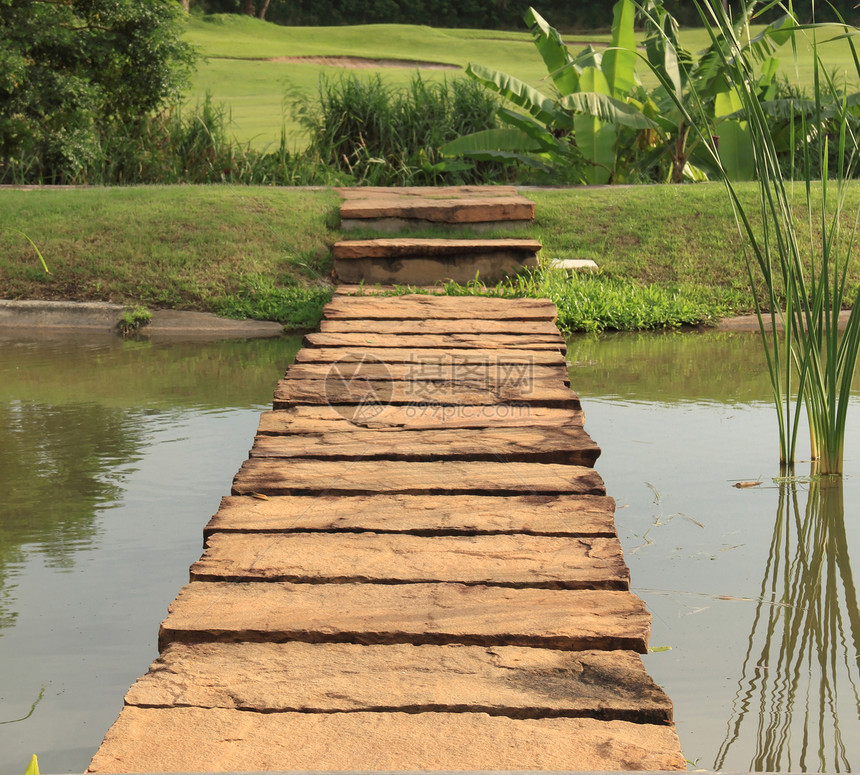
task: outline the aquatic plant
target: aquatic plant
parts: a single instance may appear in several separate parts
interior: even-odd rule
[[[814,68],[812,119],[802,110],[789,129],[807,139],[817,136],[826,119],[836,134],[817,144],[821,182],[810,180],[809,142],[804,145],[806,207],[800,215],[793,210],[789,179],[780,164],[765,105],[758,88],[755,49],[762,43],[745,24],[734,24],[721,3],[695,0],[726,78],[731,99],[752,145],[755,177],[758,183],[758,204],[751,209],[742,201],[722,160],[717,139],[710,136],[703,96],[695,93],[693,103],[683,101],[666,73],[654,68],[654,73],[699,135],[728,191],[741,234],[746,240],[745,256],[750,285],[758,289],[755,302],[779,424],[780,466],[789,467],[794,463],[801,416],[805,408],[810,428],[811,452],[822,474],[841,473],[848,401],[860,344],[860,309],[853,307],[844,334],[839,331],[839,313],[854,300],[848,297],[847,273],[855,243],[859,212],[852,217],[843,212],[848,182],[858,163],[858,142],[849,120],[857,95],[848,96],[821,59],[819,38],[823,33],[821,24],[802,25],[793,20],[783,31],[790,32],[795,58],[801,42],[810,41]],[[839,19],[842,36],[851,45],[856,73],[860,77],[860,63],[852,39],[859,31]],[[778,5],[748,0],[740,19],[749,19]],[[837,143],[838,169],[828,169],[829,143]],[[826,38],[833,39],[833,27],[828,27]],[[666,36],[664,43],[668,50],[673,42]],[[821,230],[816,242],[814,226]]]

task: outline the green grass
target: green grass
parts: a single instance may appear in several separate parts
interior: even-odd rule
[[[199,67],[187,100],[201,103],[208,91],[216,102],[224,102],[231,111],[235,136],[260,148],[276,144],[284,127],[292,146],[304,147],[308,140],[288,111],[294,99],[314,98],[321,73],[334,74],[339,68],[314,64],[264,61],[280,57],[332,55],[433,61],[465,67],[471,61],[512,74],[538,88],[546,89],[546,69],[527,32],[440,29],[408,25],[372,25],[337,27],[283,27],[236,14],[189,18],[187,36],[205,58]],[[805,86],[812,85],[812,61],[801,52],[800,65],[796,73],[788,44],[782,57],[786,76]],[[843,41],[826,46],[825,60],[839,73],[853,69],[847,44]],[[408,84],[412,70],[382,68],[358,71],[365,75],[381,74],[392,84]],[[692,52],[703,50],[708,41],[705,29],[682,30],[682,43]],[[587,42],[606,43],[609,35],[564,36],[571,48],[575,51]],[[421,70],[426,79],[465,77],[461,71]]]
[[[313,327],[331,291],[330,247],[342,234],[336,230],[338,198],[334,191],[230,186],[169,186],[77,189],[0,190],[0,298],[93,300],[212,311],[225,315],[278,320],[293,328]],[[693,323],[752,310],[752,298],[743,261],[742,246],[721,183],[690,186],[655,186],[526,191],[536,203],[536,222],[517,233],[542,240],[544,258],[589,257],[599,263],[601,274],[567,283],[558,272],[519,282],[496,291],[516,295],[550,295],[559,304],[563,323],[571,328],[633,328]],[[860,266],[851,265],[848,297],[852,299],[860,282]],[[860,206],[860,183],[851,187],[846,213]],[[48,276],[23,231],[35,242],[52,272]],[[752,200],[755,184],[743,184],[741,193]]]

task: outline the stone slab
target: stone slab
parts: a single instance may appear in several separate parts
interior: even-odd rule
[[[427,381],[487,387],[494,385],[509,386],[525,389],[534,384],[558,387],[569,387],[569,373],[565,363],[556,366],[524,364],[466,364],[384,363],[369,357],[362,362],[338,362],[334,364],[294,363],[287,368],[283,379],[316,380],[328,380],[333,379],[348,380],[357,379],[370,380],[409,381],[414,382]]]
[[[432,223],[465,224],[515,221],[527,223],[533,220],[535,204],[516,192],[501,193],[490,190],[464,192],[453,190],[441,193],[432,189],[426,191],[402,193],[394,190],[370,191],[361,190],[359,195],[342,195],[344,200],[340,208],[341,222],[355,220],[366,224],[367,220],[394,219],[406,222],[418,220]]]
[[[443,255],[417,255],[392,257],[380,257],[334,258],[334,271],[339,281],[353,283],[393,283],[401,285],[418,285],[446,281],[462,284],[473,282],[477,278],[486,283],[495,284],[526,269],[538,267],[537,252],[530,253],[501,247],[494,251],[488,251]]]
[[[438,224],[443,222],[438,220],[434,220],[417,217],[386,217],[370,219],[360,217],[350,218],[341,217],[340,226],[341,231],[367,230],[372,229],[375,234],[401,234],[411,228]],[[463,232],[480,233],[504,231],[508,232],[518,229],[526,229],[532,224],[532,220],[508,220],[474,221],[460,221],[444,223],[447,233]]]
[[[557,316],[556,306],[547,299],[520,298],[516,299],[503,299],[488,297],[458,297],[421,294],[388,297],[336,295],[324,308],[323,317],[327,319],[384,319],[388,320],[465,319],[530,320],[555,321]]]
[[[646,652],[651,618],[640,598],[627,591],[516,588],[448,583],[375,584],[241,583],[217,582],[189,582],[170,606],[159,631],[159,652],[172,642],[347,642],[371,645],[397,643],[529,646],[574,651],[592,649]]]
[[[278,382],[273,397],[273,408],[278,409],[298,404],[359,404],[363,406],[414,405],[488,406],[516,404],[532,404],[540,406],[581,409],[577,395],[564,386],[551,387],[540,384],[512,385],[482,385],[465,382],[417,381],[380,381],[357,378],[342,379],[337,375],[325,380],[309,380],[285,379]]]
[[[448,461],[416,462],[361,460],[333,461],[295,459],[286,464],[278,459],[252,458],[243,463],[233,482],[232,494],[296,495],[321,493],[358,495],[379,493],[417,495],[462,495],[466,494],[511,495],[546,494],[605,495],[604,482],[592,468],[581,466],[516,462],[484,462]]]
[[[373,361],[387,363],[408,363],[422,365],[426,368],[475,364],[483,365],[526,364],[560,366],[566,365],[564,357],[557,351],[506,349],[466,349],[450,350],[407,348],[374,348],[372,352],[363,347],[320,347],[301,349],[296,356],[295,363],[331,363],[364,362]]]
[[[283,713],[262,714],[228,709],[173,708],[155,709],[125,707],[89,766],[90,773],[257,771],[475,771],[548,770],[555,771],[686,770],[686,765],[675,730],[671,726],[588,719],[512,719],[481,714],[445,713],[347,713],[329,714]]]
[[[264,500],[248,496],[224,496],[218,510],[204,529],[204,538],[218,532],[380,532],[425,535],[473,535],[513,533],[517,534],[580,537],[615,537],[614,514],[615,502],[611,497],[591,495],[571,496],[420,496],[397,495],[347,496],[273,496]]]
[[[592,467],[602,451],[580,425],[559,428],[542,427],[530,428],[524,427],[475,429],[465,432],[461,429],[441,430],[401,430],[396,432],[358,428],[342,432],[322,432],[317,434],[257,435],[250,455],[259,458],[310,458],[330,460],[392,460],[415,461],[437,460],[490,461],[519,461],[537,463],[556,463]]]
[[[499,197],[513,196],[518,194],[517,187],[508,185],[491,186],[483,185],[464,185],[460,186],[409,186],[401,187],[367,186],[357,187],[353,186],[334,188],[344,201],[362,200],[371,196],[384,195],[419,198],[443,198],[476,196]]]
[[[424,334],[468,334],[484,336],[494,334],[523,334],[553,338],[561,336],[555,324],[549,321],[491,320],[459,319],[431,319],[424,320],[322,320],[319,327],[320,333],[362,333],[407,335]]]
[[[481,254],[512,254],[535,255],[541,248],[541,242],[531,239],[497,239],[489,240],[457,239],[428,239],[388,238],[387,239],[343,240],[335,243],[332,250],[332,256],[335,261],[347,261],[371,258],[386,258],[401,259],[415,257],[454,257],[460,259],[465,256]]]
[[[639,655],[628,651],[592,651],[574,652],[506,646],[492,647],[412,645],[367,646],[341,643],[311,644],[295,642],[278,644],[258,643],[171,644],[126,694],[126,704],[147,707],[186,706],[284,712],[482,712],[516,718],[565,716],[664,724],[672,722],[672,703],[646,672]]]
[[[317,584],[348,584],[373,583],[392,584],[450,582],[522,588],[627,590],[629,586],[629,571],[624,561],[620,542],[615,538],[567,538],[518,535],[446,536],[421,536],[386,533],[273,533],[229,534],[211,534],[204,555],[190,569],[190,581],[276,581]]]
[[[489,333],[417,334],[347,333],[319,333],[307,334],[304,338],[303,345],[307,347],[357,347],[376,348],[459,349],[502,349],[515,348],[531,350],[553,350],[565,353],[566,345],[561,333],[549,334],[493,334]]]
[[[357,405],[294,405],[261,414],[258,433],[296,433],[346,430],[354,426],[385,430],[538,426],[583,425],[583,413],[581,409],[558,409],[515,402],[515,403],[479,406],[430,404],[420,405],[381,405],[370,408]]]
[[[578,271],[598,271],[598,264],[593,259],[553,259],[549,262],[551,267],[564,270],[569,272]]]

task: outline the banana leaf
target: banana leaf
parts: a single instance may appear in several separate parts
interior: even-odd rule
[[[612,40],[610,48],[603,56],[602,69],[609,85],[610,93],[613,97],[623,98],[631,92],[635,84],[635,66],[637,58],[634,28],[635,6],[632,0],[618,0],[613,9]]]
[[[534,153],[544,150],[543,146],[522,130],[514,128],[485,130],[459,137],[441,147],[440,152],[445,156],[455,156],[466,155],[471,156],[475,153],[490,151],[502,151],[520,153]]]
[[[586,181],[593,185],[608,183],[614,169],[617,132],[613,124],[602,119],[589,109],[574,114],[573,118],[576,144],[589,166],[586,171]],[[579,98],[595,92],[598,97],[608,97],[609,86],[602,72],[594,68],[586,68],[581,75],[581,86],[592,91],[581,94],[565,96],[564,101],[572,100],[575,104]],[[598,99],[591,104],[601,104]]]
[[[602,93],[592,92],[582,92],[563,98],[559,104],[576,115],[584,114],[593,116],[607,123],[625,126],[636,130],[657,128],[658,124],[632,105],[621,101]]]
[[[467,74],[484,85],[525,110],[543,124],[564,129],[572,129],[572,122],[570,116],[565,111],[559,110],[554,102],[539,91],[520,80],[493,69],[470,63],[466,70]]]
[[[579,87],[579,79],[578,74],[574,67],[574,61],[557,30],[548,23],[535,9],[530,7],[524,17],[526,24],[530,27],[534,42],[559,92],[563,96],[577,91]]]

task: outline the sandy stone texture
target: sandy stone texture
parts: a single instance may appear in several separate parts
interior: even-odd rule
[[[304,771],[537,770],[566,771],[681,770],[687,769],[675,731],[671,726],[565,718],[521,720],[476,713],[336,713],[332,714],[280,713],[263,714],[236,710],[187,708],[149,709],[126,706],[87,770],[94,773],[253,771]]]
[[[258,643],[172,644],[128,692],[125,703],[144,707],[187,706],[285,712],[407,711],[412,712],[484,712],[516,718],[565,716],[664,724],[672,721],[672,702],[646,673],[639,655],[628,651],[594,651],[574,652],[505,646],[488,648],[474,646],[317,644],[295,642],[278,644]]]
[[[538,587],[554,589],[584,589],[627,590],[629,583],[629,572],[624,560],[620,542],[613,538],[572,538],[502,535],[428,537],[397,534],[254,533],[248,534],[212,534],[202,558],[191,566],[191,581],[285,581],[309,583],[382,583],[455,582],[516,587]]]
[[[526,495],[500,498],[491,496],[412,496],[406,495],[322,496],[273,496],[264,500],[248,496],[227,496],[222,499],[219,509],[205,528],[204,536],[219,532],[381,531],[422,534],[474,534],[519,533],[536,535],[614,537],[616,533],[613,516],[616,502],[611,497],[595,495],[568,496],[556,495]]]
[[[253,641],[353,642],[363,644],[411,643],[415,644],[520,645],[570,650],[620,649],[646,653],[651,618],[642,601],[630,592],[493,587],[447,583],[383,584],[329,584],[193,582],[182,588],[160,628],[159,651],[172,642]]]

